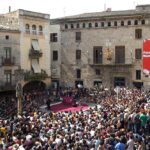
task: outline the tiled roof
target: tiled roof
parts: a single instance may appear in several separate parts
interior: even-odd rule
[[[86,13],[70,16],[63,17],[61,18],[57,18],[50,21],[53,23],[61,21],[59,22],[61,22],[69,20],[76,20],[74,19],[80,20],[92,18],[99,18],[112,17],[127,16],[142,15],[149,14],[150,16],[150,9],[148,10],[142,10],[132,9],[134,10],[129,10],[113,11],[106,11],[98,12]]]

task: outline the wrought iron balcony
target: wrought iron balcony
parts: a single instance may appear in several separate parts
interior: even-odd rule
[[[30,34],[30,30],[28,29],[25,30],[26,34]]]
[[[41,51],[37,50],[35,50],[31,49],[29,53],[29,57],[33,59],[33,58],[35,59],[43,56],[42,55],[43,53]]]
[[[2,66],[13,66],[15,63],[15,57],[12,57],[8,58],[2,57]]]
[[[16,85],[11,83],[10,81],[10,83],[6,82],[4,82],[0,84],[0,91],[6,91],[15,90]]]
[[[117,61],[113,59],[108,61],[98,62],[100,63],[94,62],[89,64],[92,66],[107,66],[110,67],[108,66],[112,67],[115,66],[113,67],[118,66],[132,66],[134,64],[134,60],[130,58],[127,58],[123,61]]]
[[[33,73],[32,71],[28,71],[24,72],[24,80],[26,81],[39,80],[43,80],[47,78],[48,76],[46,72],[47,71],[41,70],[41,73]]]

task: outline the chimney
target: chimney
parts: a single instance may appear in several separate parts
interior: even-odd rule
[[[9,6],[9,14],[11,11],[11,6]]]

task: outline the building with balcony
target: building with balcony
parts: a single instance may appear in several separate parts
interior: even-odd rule
[[[20,58],[20,33],[18,25],[18,19],[16,18],[9,17],[2,15],[0,15],[0,91],[13,90],[15,89],[16,81],[16,79],[14,75],[16,69],[18,69]]]
[[[113,11],[109,10],[101,12],[78,14],[80,15],[68,16],[63,18],[59,18],[51,20],[51,25],[56,26],[60,25],[60,29],[61,35],[61,48],[61,81],[69,83],[70,86],[74,86],[80,83],[84,85],[84,87],[92,87],[96,84],[103,84],[103,86],[108,87],[122,86],[131,87],[135,86],[138,87],[144,86],[147,87],[150,85],[150,79],[144,77],[142,71],[142,61],[143,41],[150,38],[150,5],[139,5],[133,10]]]
[[[52,87],[56,89],[57,88],[61,85],[61,56],[62,58],[61,53],[61,37],[60,26],[59,24],[57,25],[52,23],[50,19],[51,26],[50,24],[50,46],[51,52],[50,50],[51,54],[51,77]]]
[[[12,85],[15,89],[17,82],[21,82],[24,89],[29,88],[32,81],[37,81],[36,85],[33,86],[37,87],[42,82],[45,88],[49,86],[51,82],[51,73],[50,69],[51,63],[50,43],[49,45],[50,38],[49,33],[50,25],[49,27],[50,15],[46,14],[19,9],[19,10],[8,13],[0,16],[0,56],[1,60],[0,82],[3,90],[6,84],[6,88],[7,90],[8,84]]]

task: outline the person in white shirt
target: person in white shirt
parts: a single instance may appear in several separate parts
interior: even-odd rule
[[[127,150],[134,150],[134,142],[132,134],[131,136],[130,134],[129,139],[127,142]]]

